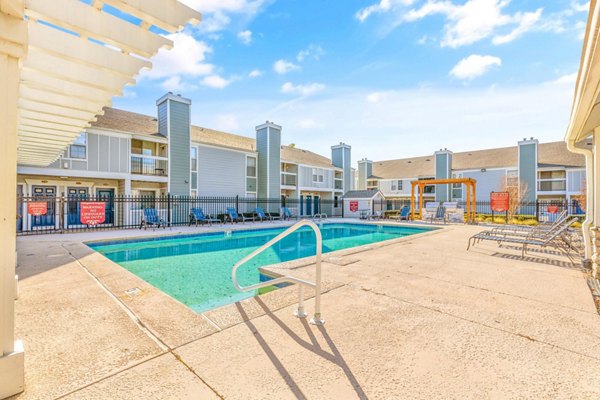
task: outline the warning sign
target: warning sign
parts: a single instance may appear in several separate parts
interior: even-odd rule
[[[95,225],[102,224],[105,220],[105,211],[106,207],[104,202],[80,202],[80,219],[82,224],[91,225]]]
[[[45,202],[31,202],[29,203],[28,204],[28,214],[33,216],[37,216],[46,215],[47,213],[47,203]]]
[[[350,201],[349,208],[351,212],[357,212],[358,210],[358,201]]]

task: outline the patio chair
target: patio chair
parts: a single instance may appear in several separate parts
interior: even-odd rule
[[[380,220],[383,218],[384,212],[385,211],[374,211],[370,213],[367,219],[372,220]]]
[[[297,215],[293,215],[289,208],[287,207],[282,207],[282,209],[281,216],[283,220],[289,220],[293,218],[297,220],[298,218],[298,216]]]
[[[438,214],[438,210],[440,207],[440,203],[438,202],[427,202],[425,206],[426,207],[421,210],[422,220],[423,221],[429,221],[432,223],[437,216]]]
[[[198,223],[206,223],[211,226],[213,222],[221,222],[221,220],[216,218],[213,218],[210,214],[208,215],[204,214],[203,209],[201,208],[191,208],[190,215],[190,219],[189,226],[191,226],[193,222],[197,227]]]
[[[260,221],[264,221],[267,220],[272,221],[273,219],[270,214],[266,213],[265,212],[261,207],[256,207],[255,209],[255,213]]]
[[[574,261],[570,254],[570,250],[575,249],[571,239],[568,235],[569,228],[579,219],[574,218],[552,230],[546,232],[540,236],[536,236],[532,234],[526,237],[522,237],[505,234],[503,235],[493,234],[489,231],[479,233],[470,237],[468,241],[467,251],[477,243],[485,240],[490,241],[494,241],[501,245],[505,243],[516,244],[522,245],[522,258],[527,253],[527,249],[532,246],[537,246],[543,248],[550,247],[559,251],[566,255],[573,263]]]
[[[242,213],[241,215],[237,213],[236,209],[232,207],[228,207],[226,211],[227,216],[229,220],[233,223],[234,222],[240,222],[244,223],[247,221],[253,221],[253,218],[247,217],[245,217]]]
[[[161,227],[166,228],[166,224],[164,220],[158,216],[157,210],[154,208],[145,208],[143,211],[143,216],[140,225],[140,229],[144,228],[146,230],[148,226],[159,228]]]
[[[446,222],[450,222],[463,223],[464,221],[464,210],[458,207],[458,202],[443,202],[442,206],[445,212],[445,218]]]
[[[395,218],[399,220],[399,221],[406,220],[404,221],[409,221],[410,217],[410,207],[408,206],[403,206],[400,211]]]
[[[513,225],[504,226],[496,227],[491,230],[493,232],[522,232],[541,231],[545,231],[550,230],[559,225],[563,224],[568,218],[568,210],[563,210],[556,218],[553,222],[549,223],[543,223],[539,225],[535,226]]]

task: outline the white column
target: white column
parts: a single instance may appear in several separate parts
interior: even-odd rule
[[[600,199],[600,185],[598,185],[596,181],[600,174],[600,129],[597,128],[594,133],[593,144],[593,150],[594,154],[593,159],[593,166],[591,169],[594,175],[590,178],[586,176],[586,181],[588,189],[586,203],[594,205],[592,210],[587,206],[587,212],[591,211],[593,216],[592,221],[591,233],[592,239],[592,275],[597,278],[600,277],[600,227],[598,224],[600,220],[600,204],[598,204]],[[590,198],[590,194],[592,194],[593,198]]]
[[[24,383],[24,355],[21,342],[14,341],[14,320],[16,248],[16,208],[15,204],[16,188],[17,132],[17,109],[20,77],[19,62],[25,51],[27,39],[26,23],[23,19],[23,5],[21,1],[0,1],[0,25],[2,29],[0,33],[0,176],[4,189],[0,191],[0,356],[0,398],[4,398],[23,391]]]
[[[129,224],[131,220],[131,205],[129,201],[127,201],[127,196],[131,196],[131,179],[127,178],[126,178],[124,182],[124,189],[125,201],[123,207],[122,207],[124,215],[124,221],[123,221],[125,225],[129,225]]]

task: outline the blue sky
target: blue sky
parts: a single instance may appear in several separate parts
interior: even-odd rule
[[[428,154],[442,147],[455,151],[513,145],[521,138],[534,136],[542,141],[561,140],[566,130],[587,15],[588,4],[575,0],[536,1],[480,0],[370,0],[348,1],[299,0],[180,0],[203,13],[203,23],[171,36],[175,45],[172,51],[161,51],[154,59],[153,71],[141,73],[137,85],[126,89],[124,97],[115,99],[114,107],[155,115],[155,100],[168,90],[193,99],[193,124],[249,136],[254,136],[254,126],[269,119],[283,126],[282,141],[328,155],[330,146],[342,141],[352,145],[354,161],[364,157],[380,160]]]

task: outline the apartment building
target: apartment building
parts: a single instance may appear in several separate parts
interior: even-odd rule
[[[103,114],[54,162],[45,168],[19,164],[17,194],[33,196],[97,196],[105,198],[108,208],[116,195],[129,195],[150,198],[168,194],[179,196],[216,196],[270,199],[279,198],[292,199],[298,215],[311,215],[320,212],[334,213],[342,204],[337,201],[354,183],[351,165],[351,147],[342,143],[331,147],[331,158],[292,146],[281,145],[282,127],[271,122],[256,126],[254,138],[191,125],[192,107],[189,99],[168,92],[156,102],[157,116],[150,116],[112,108],[105,108]],[[30,219],[19,222],[27,227],[37,223],[56,224],[52,218]],[[77,224],[78,210],[69,210],[66,219]],[[320,210],[321,199],[328,200],[329,210]],[[27,216],[27,212],[23,208],[18,214]]]
[[[522,187],[528,187],[523,200],[569,201],[582,194],[585,187],[585,161],[583,156],[569,152],[564,142],[539,143],[537,139],[529,138],[518,142],[517,146],[455,153],[447,149],[442,149],[426,156],[383,161],[372,161],[365,159],[358,161],[357,181],[356,185],[357,189],[380,189],[388,200],[408,200],[411,195],[411,181],[452,178],[473,178],[477,180],[477,200],[484,201],[489,200],[491,191],[501,191],[507,185],[516,185],[521,182]],[[425,187],[424,201],[466,201],[465,187],[459,185],[431,185]]]

